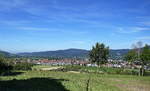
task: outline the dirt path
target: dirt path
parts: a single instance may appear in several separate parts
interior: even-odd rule
[[[60,68],[64,68],[62,67],[52,67],[48,68],[42,68],[39,70],[45,70],[43,71],[51,70],[55,70]]]

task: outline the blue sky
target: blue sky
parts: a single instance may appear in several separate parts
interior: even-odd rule
[[[0,49],[11,52],[24,52],[41,51],[63,49],[72,48],[89,49],[97,42],[105,43],[107,45],[112,49],[131,48],[131,44],[139,40],[144,42],[150,44],[150,0],[0,0]]]

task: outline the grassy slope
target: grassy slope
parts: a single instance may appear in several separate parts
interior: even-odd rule
[[[80,74],[75,73],[61,72],[43,71],[25,71],[21,74],[20,74],[12,76],[1,76],[0,79],[0,91],[69,91],[86,91],[87,87],[87,83],[90,76],[89,87],[88,86],[89,91],[149,91],[150,87],[150,77],[142,77],[127,75],[115,75],[99,74],[95,74],[89,73],[91,74],[83,73],[78,73]]]

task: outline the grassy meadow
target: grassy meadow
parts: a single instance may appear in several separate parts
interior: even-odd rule
[[[47,71],[34,70],[30,71],[15,71],[13,72],[14,74],[2,76],[0,76],[0,91],[150,91],[150,76],[138,77],[140,76],[126,75],[108,74],[90,73],[77,73],[71,72],[51,71]],[[46,66],[37,66],[33,68],[41,68]]]

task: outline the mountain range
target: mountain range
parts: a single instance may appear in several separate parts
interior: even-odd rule
[[[71,58],[75,58],[73,57],[80,58],[87,58],[89,53],[89,50],[79,49],[67,49],[63,50],[49,51],[35,52],[28,52],[13,54],[8,52],[2,51],[0,51],[0,53],[4,54],[6,56],[15,56],[13,55],[17,56],[30,57],[34,56],[35,57],[56,57]],[[119,49],[115,50],[110,50],[109,58],[114,59],[122,59],[125,54],[130,50],[128,49]]]
[[[0,55],[7,56],[13,56],[14,54],[4,51],[0,50]]]
[[[89,51],[90,50],[78,49],[65,49],[67,50],[62,50],[50,51],[36,52],[32,52],[28,53],[30,52],[23,53],[19,53],[15,55],[23,56],[32,57],[30,56],[43,57],[58,57],[71,58],[75,57],[80,58],[84,58],[88,57]],[[112,59],[122,59],[125,54],[130,50],[128,49],[119,49],[117,50],[110,50],[110,55],[108,56]]]

